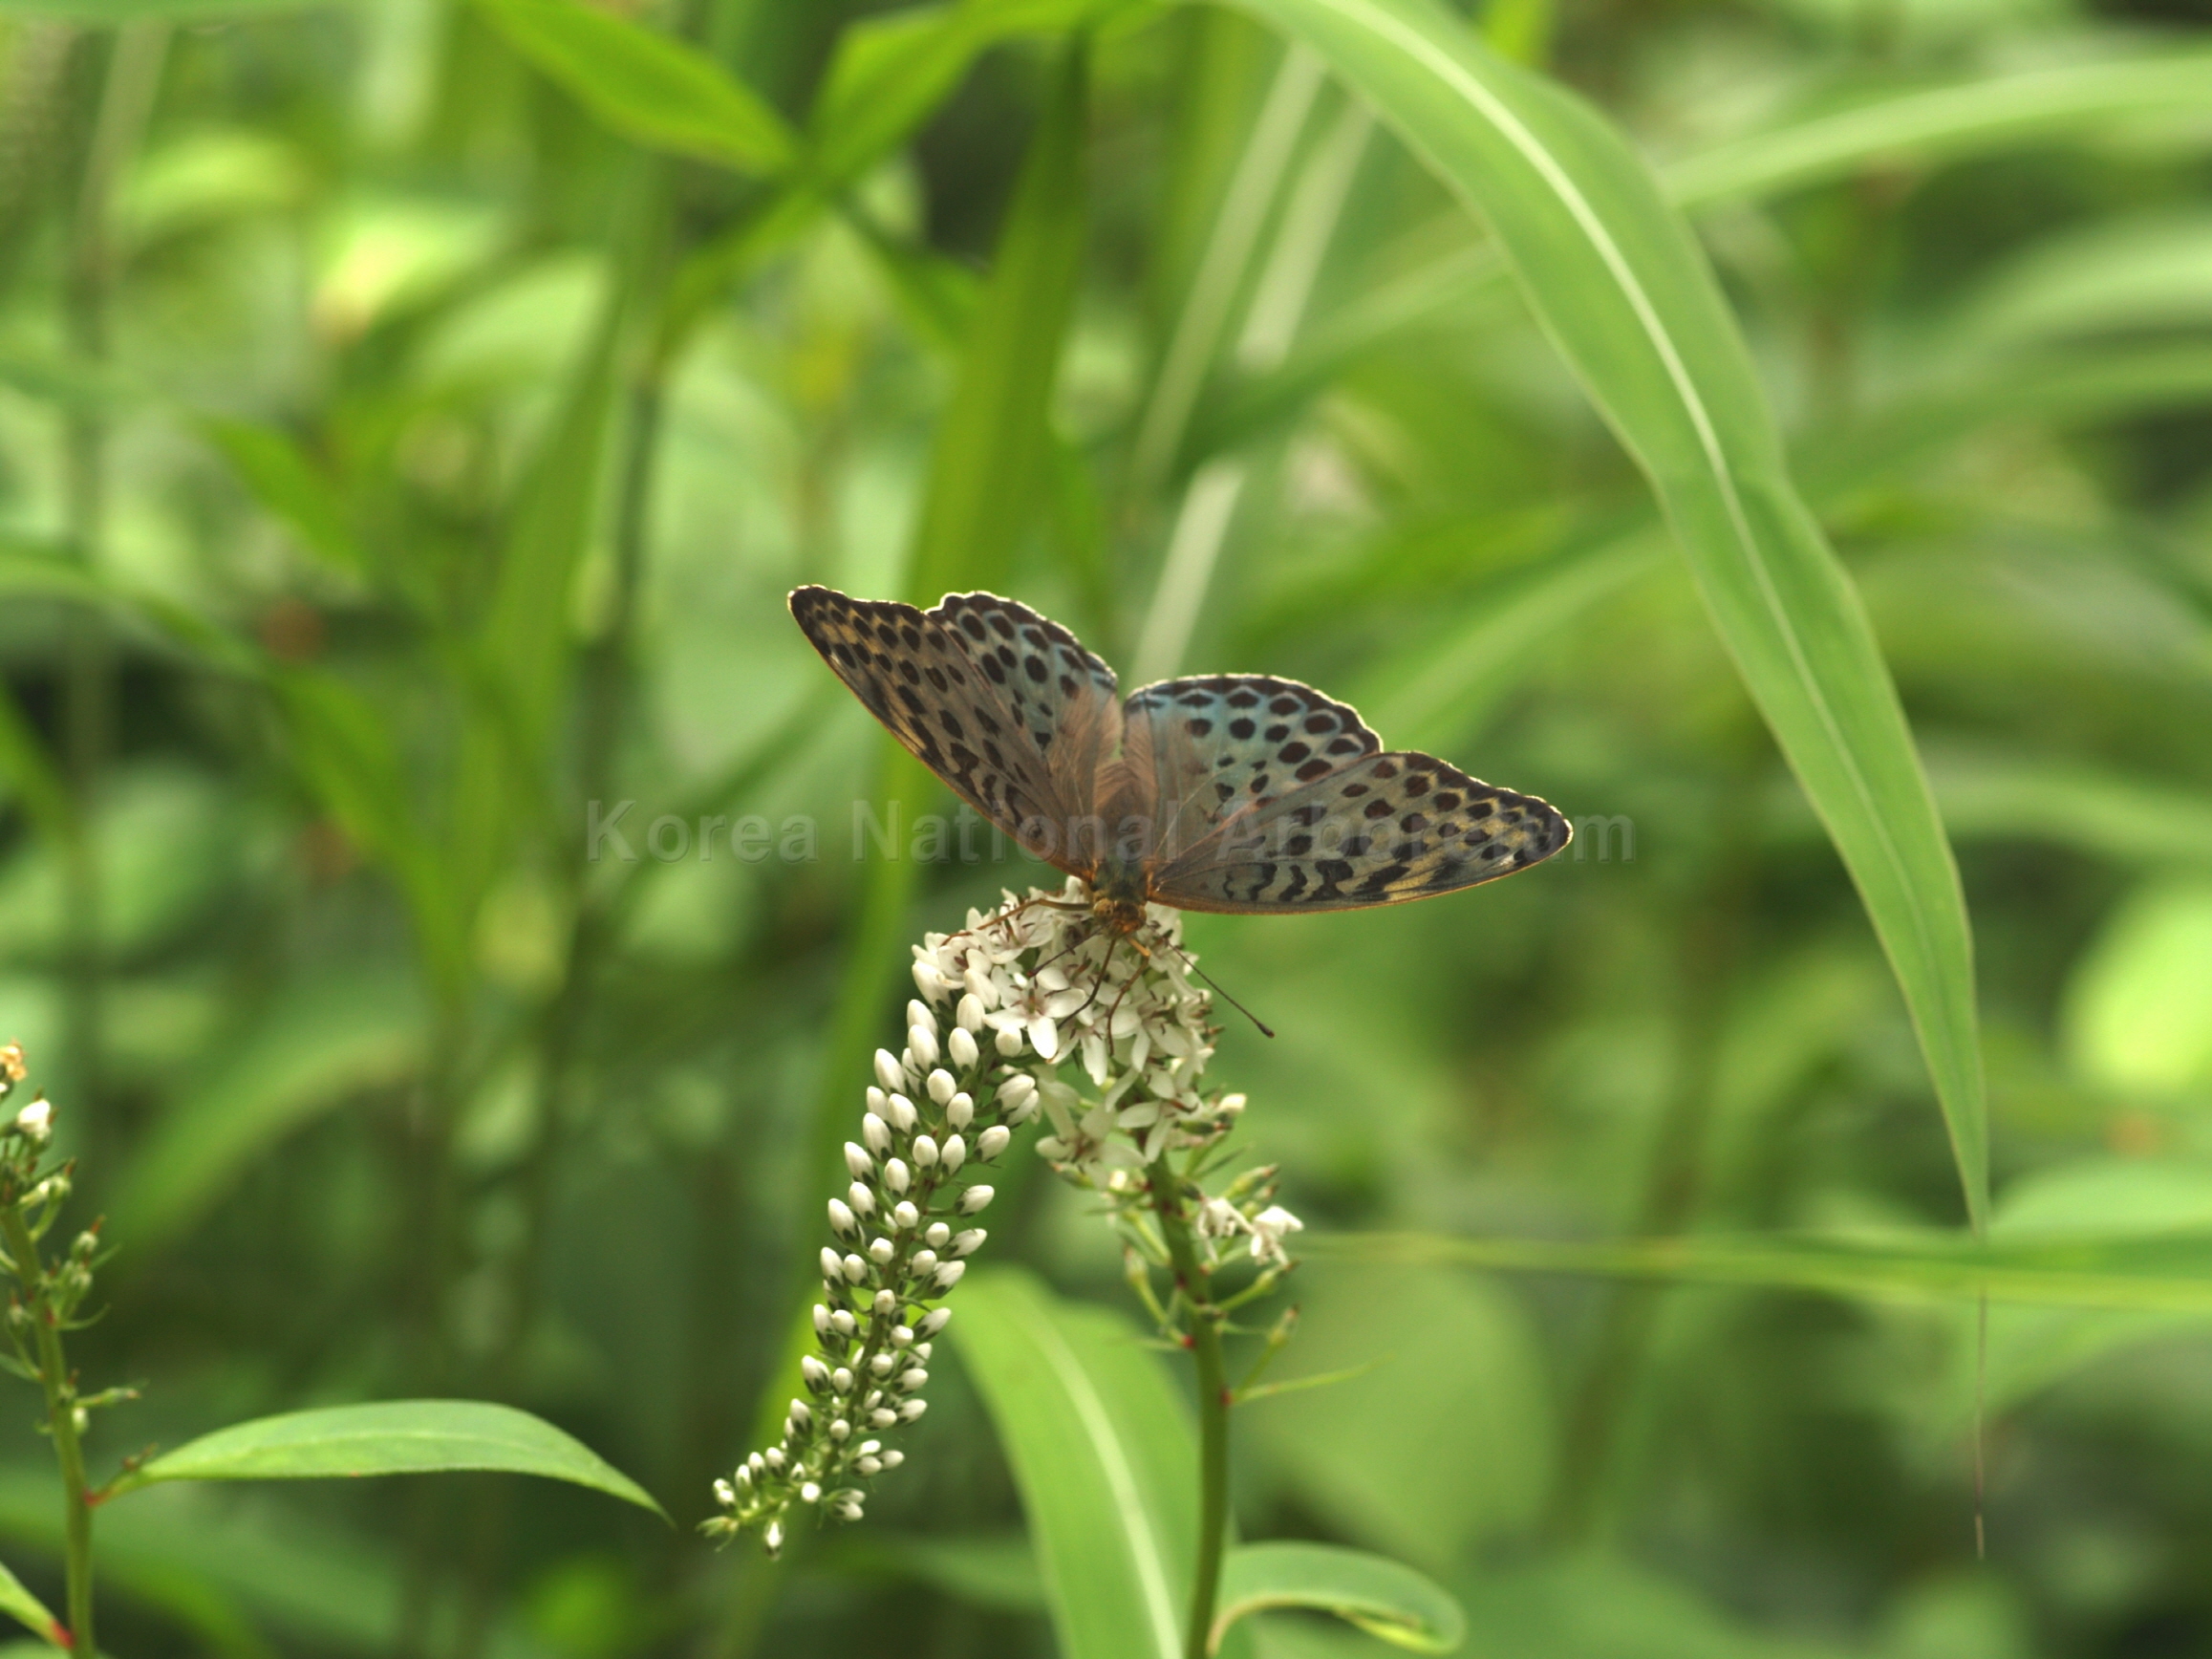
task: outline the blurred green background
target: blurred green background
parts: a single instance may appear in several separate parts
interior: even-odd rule
[[[1570,852],[1514,882],[1397,911],[1190,922],[1192,943],[1279,1037],[1230,1023],[1216,1069],[1310,1228],[1550,1239],[1964,1225],[1957,1173],[1904,1008],[1847,876],[1778,758],[1631,467],[1444,188],[1315,66],[1236,12],[1043,0],[891,11],[830,0],[608,0],[603,13],[693,42],[788,123],[644,132],[612,55],[549,53],[531,0],[208,5],[0,4],[0,1028],[24,1043],[115,1243],[107,1316],[75,1349],[89,1383],[144,1382],[145,1402],[100,1419],[96,1461],[295,1406],[436,1392],[511,1400],[569,1427],[663,1498],[676,1531],[582,1493],[492,1480],[154,1492],[102,1520],[105,1640],[118,1653],[1048,1654],[1009,1476],[956,1365],[863,1525],[772,1573],[689,1533],[751,1432],[819,1226],[824,1161],[904,1000],[906,943],[1041,873],[1029,865],[855,858],[853,802],[941,814],[952,803],[832,682],[784,611],[797,581],[910,599],[989,584],[1060,618],[1135,679],[1221,668],[1296,675],[1357,702],[1385,737],[1556,802],[1583,827]],[[1978,936],[2000,1238],[2212,1221],[2212,13],[2187,0],[1488,0],[1470,24],[1600,105],[1688,203],[1790,436],[1797,476],[1867,599],[1952,831]],[[2191,1655],[2212,1648],[2212,1328],[2203,1315],[1995,1308],[1987,1331],[1987,1564],[1974,1561],[1972,1307],[1315,1261],[1285,1376],[1384,1363],[1240,1415],[1238,1513],[1248,1536],[1340,1539],[1413,1562],[1464,1597],[1472,1653],[1585,1659]],[[1117,1253],[1080,1197],[1016,1157],[988,1254],[1123,1305]],[[0,1552],[38,1589],[55,1587],[52,1472],[27,1388],[0,1414]],[[1283,1627],[1274,1653],[1383,1653],[1372,1639]],[[1831,162],[1791,174],[1787,135],[1843,131]],[[814,160],[806,189],[765,182],[791,131]]]

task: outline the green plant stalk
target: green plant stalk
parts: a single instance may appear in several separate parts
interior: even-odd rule
[[[1157,1213],[1182,1298],[1190,1307],[1191,1323],[1185,1338],[1196,1367],[1200,1429],[1200,1515],[1186,1640],[1186,1659],[1204,1659],[1209,1652],[1227,1532],[1230,1391],[1217,1312],[1207,1291],[1194,1242],[1179,1200],[1183,1182],[1163,1157],[1151,1167],[1149,1177]]]
[[[94,1639],[92,1511],[82,1448],[75,1420],[76,1402],[60,1338],[38,1283],[42,1271],[37,1244],[18,1207],[12,1203],[0,1208],[0,1231],[27,1296],[34,1324],[40,1373],[50,1427],[64,1488],[64,1527],[67,1619],[73,1650],[92,1659],[97,1651]]]

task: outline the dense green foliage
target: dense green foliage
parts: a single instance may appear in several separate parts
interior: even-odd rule
[[[0,0],[0,1035],[28,1048],[86,1218],[104,1211],[103,1320],[71,1338],[87,1387],[141,1386],[89,1433],[96,1482],[153,1441],[186,1454],[98,1519],[102,1648],[123,1654],[1118,1654],[1138,1583],[1171,1634],[1192,1519],[1184,1378],[1140,1346],[1111,1236],[1018,1144],[924,1419],[860,1525],[804,1540],[776,1566],[690,1530],[793,1389],[795,1325],[872,1047],[895,1040],[910,942],[1050,873],[1002,851],[829,679],[783,606],[801,580],[911,600],[988,586],[1039,606],[1138,680],[1220,667],[1299,676],[1356,702],[1383,736],[1557,803],[1581,831],[1560,858],[1505,883],[1395,911],[1190,921],[1208,968],[1280,1034],[1230,1024],[1213,1076],[1252,1096],[1241,1131],[1304,1220],[1300,1328],[1271,1378],[1346,1376],[1238,1407],[1234,1605],[1277,1606],[1296,1587],[1403,1640],[1528,1659],[2160,1655],[2212,1640],[2212,37],[2155,0],[1490,0],[1459,17],[1420,0],[964,0],[900,11],[830,0]],[[592,1451],[511,1414],[329,1418],[351,1433],[436,1437],[415,1466],[554,1473],[232,1485],[290,1455],[273,1415],[415,1397],[496,1401],[549,1419]],[[0,1378],[1,1611],[60,1603],[59,1513],[34,1390]],[[1270,1612],[1230,1638],[1274,1659],[1387,1651],[1345,1626]],[[1977,1393],[1986,1400],[1987,1563],[1976,1562]]]

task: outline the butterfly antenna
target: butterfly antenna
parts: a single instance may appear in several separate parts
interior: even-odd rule
[[[1163,941],[1175,951],[1189,970],[1252,1023],[1261,1035],[1271,1039],[1277,1035],[1275,1031],[1198,966],[1196,959],[1177,943],[1162,935]]]

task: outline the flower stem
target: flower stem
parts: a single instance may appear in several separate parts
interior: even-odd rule
[[[82,1448],[77,1430],[74,1391],[54,1317],[39,1284],[42,1275],[37,1244],[17,1204],[0,1205],[0,1232],[29,1300],[49,1421],[65,1493],[65,1552],[68,1625],[73,1650],[91,1658],[97,1651],[94,1642],[92,1518]]]
[[[1200,1427],[1200,1521],[1186,1643],[1186,1659],[1203,1659],[1208,1654],[1227,1531],[1230,1396],[1217,1310],[1213,1304],[1181,1199],[1183,1183],[1162,1157],[1149,1172],[1156,1208],[1181,1295],[1192,1312],[1186,1339],[1196,1365]]]

